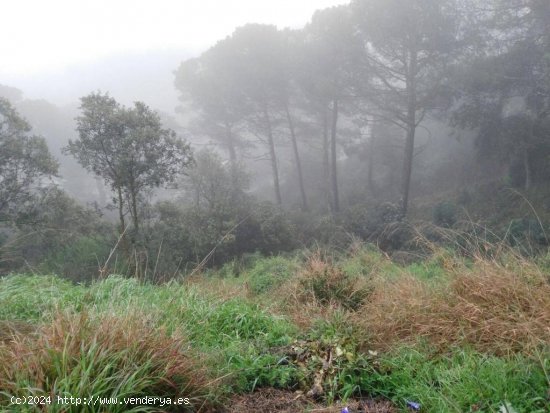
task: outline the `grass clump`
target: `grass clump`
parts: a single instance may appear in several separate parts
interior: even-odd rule
[[[351,311],[357,310],[365,302],[372,291],[365,278],[349,275],[341,269],[333,264],[319,253],[314,253],[307,261],[299,276],[298,281],[300,289],[299,298],[302,301],[312,301],[317,303],[322,306],[338,306]]]
[[[7,406],[11,396],[69,396],[108,398],[140,397],[149,396],[178,398],[187,396],[192,404],[169,407],[164,406],[165,411],[194,411],[203,404],[207,393],[207,378],[194,360],[186,340],[177,336],[168,336],[164,330],[155,328],[148,323],[146,316],[140,315],[122,317],[112,316],[93,317],[84,311],[79,314],[59,314],[50,322],[45,323],[34,335],[14,335],[12,339],[0,344],[0,386],[1,392],[0,403]],[[44,412],[103,412],[106,407],[99,405],[65,405],[54,403],[44,406]],[[133,411],[158,411],[159,406],[136,406],[120,404],[108,406],[111,413]],[[11,411],[27,411],[27,405],[10,405]]]
[[[464,266],[447,271],[445,282],[436,283],[409,275],[405,275],[395,280],[380,283],[367,304],[361,309],[357,318],[358,322],[369,335],[373,343],[382,348],[387,348],[400,343],[412,343],[419,337],[423,337],[431,344],[443,349],[459,346],[471,346],[479,351],[497,354],[506,354],[512,352],[528,352],[550,343],[550,285],[547,278],[533,265],[523,261],[522,271],[518,272],[516,267],[509,268],[494,261],[481,260],[474,263],[471,268]]]

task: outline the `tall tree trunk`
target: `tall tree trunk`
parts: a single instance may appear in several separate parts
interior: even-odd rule
[[[339,202],[338,186],[337,171],[337,158],[336,147],[337,133],[338,111],[338,99],[333,100],[332,113],[331,141],[331,182],[332,186],[333,208],[333,213],[338,213],[340,209]]]
[[[301,196],[302,204],[302,209],[307,212],[308,206],[306,194],[301,163],[297,142],[293,121],[289,110],[288,105],[285,105],[285,109],[289,128],[292,145],[295,161],[298,176],[299,186]]]
[[[402,211],[404,216],[406,216],[409,204],[410,186],[414,153],[414,145],[416,126],[416,83],[417,61],[417,52],[413,49],[410,53],[409,67],[408,68],[406,83],[407,103],[407,122],[406,141],[404,158],[402,182],[402,194],[403,198]]]
[[[323,178],[323,192],[325,195],[325,199],[328,210],[332,212],[333,207],[332,202],[330,184],[330,173],[329,150],[329,129],[328,110],[328,106],[325,106],[323,112]]]
[[[133,224],[135,232],[135,237],[137,240],[139,233],[139,222],[137,206],[137,195],[135,190],[132,186],[131,190],[132,216],[133,220]]]
[[[126,228],[123,209],[123,202],[122,189],[119,187],[117,188],[118,200],[119,217],[120,223],[120,232],[121,236],[125,232]]]
[[[273,177],[273,181],[275,194],[276,203],[281,206],[282,200],[281,196],[279,180],[277,161],[275,149],[274,142],[272,127],[270,118],[269,113],[267,107],[264,107],[264,115],[267,132],[268,144]]]

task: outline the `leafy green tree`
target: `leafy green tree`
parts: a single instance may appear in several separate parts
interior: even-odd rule
[[[245,193],[248,183],[248,176],[240,169],[238,175],[238,185],[239,191],[235,192],[231,186],[233,178],[230,163],[211,150],[202,150],[196,154],[196,162],[183,179],[180,188],[185,189],[179,202],[166,201],[156,204],[156,216],[150,233],[151,241],[148,245],[151,255],[160,255],[158,269],[159,273],[174,272],[198,265],[218,265],[246,253],[260,251],[267,254],[271,254],[293,248],[295,244],[296,234],[285,213],[278,207],[270,203],[257,203],[254,198]]]
[[[197,153],[194,166],[189,170],[180,187],[186,190],[184,199],[188,201],[186,208],[183,210],[187,227],[187,236],[191,238],[195,255],[201,259],[214,249],[218,258],[236,252],[235,228],[248,214],[248,205],[251,201],[245,192],[249,184],[249,177],[237,164],[237,170],[228,162],[224,162],[219,155],[210,150],[203,150]]]
[[[6,220],[13,219],[21,209],[22,205],[30,201],[36,188],[40,186],[44,179],[53,177],[57,172],[58,166],[57,162],[50,153],[44,138],[30,134],[31,127],[26,120],[22,118],[9,102],[5,98],[0,98],[0,220]]]
[[[142,102],[136,102],[132,108],[123,107],[107,94],[93,93],[81,99],[81,115],[77,119],[78,139],[69,141],[66,151],[74,156],[83,167],[104,179],[117,195],[116,202],[119,210],[120,232],[124,232],[126,227],[125,218],[126,211],[130,212],[136,237],[139,233],[140,217],[138,207],[140,198],[146,190],[158,187],[173,182],[192,162],[190,146],[184,141],[177,137],[174,131],[163,128],[159,116]]]

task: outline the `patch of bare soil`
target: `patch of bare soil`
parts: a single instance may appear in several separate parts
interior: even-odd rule
[[[263,388],[249,394],[235,396],[229,403],[223,413],[243,413],[247,412],[276,413],[300,413],[304,412],[319,413],[340,413],[344,407],[348,407],[349,413],[394,413],[398,411],[389,401],[366,399],[349,401],[347,405],[336,405],[328,407],[311,401],[302,394],[290,391],[279,390],[271,388]]]

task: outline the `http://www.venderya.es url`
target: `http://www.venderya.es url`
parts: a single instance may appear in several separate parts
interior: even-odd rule
[[[186,397],[180,397],[176,398],[147,396],[139,397],[102,397],[94,396],[84,397],[62,396],[25,396],[21,397],[13,396],[9,399],[12,405],[32,405],[41,406],[57,404],[57,405],[76,406],[82,406],[86,405],[91,406],[115,405],[150,406],[162,407],[167,406],[190,405],[190,399]]]

